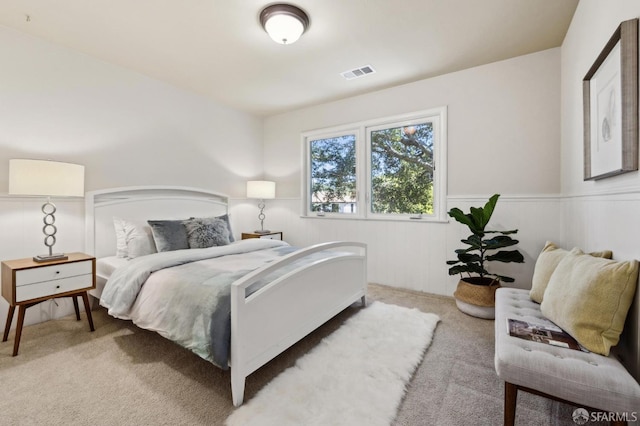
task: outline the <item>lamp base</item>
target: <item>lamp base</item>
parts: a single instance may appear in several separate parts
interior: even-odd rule
[[[38,255],[33,257],[33,261],[38,263],[45,262],[60,260],[67,260],[68,258],[67,254],[61,253],[53,253],[55,254],[47,255]]]
[[[272,232],[269,230],[255,230],[254,233],[257,234],[268,234]]]

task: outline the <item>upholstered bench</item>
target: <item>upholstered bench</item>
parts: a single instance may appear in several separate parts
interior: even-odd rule
[[[565,402],[593,411],[640,414],[640,385],[613,355],[605,356],[594,353],[553,346],[510,336],[507,329],[507,318],[518,319],[532,323],[543,323],[548,320],[542,315],[539,304],[532,301],[528,290],[501,288],[496,293],[495,340],[495,368],[498,375],[505,383],[504,425],[513,425],[515,420],[517,392],[521,390]],[[625,421],[612,424],[625,424]]]

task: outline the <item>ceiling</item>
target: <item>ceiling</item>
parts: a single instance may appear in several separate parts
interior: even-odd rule
[[[352,96],[546,49],[560,47],[579,0],[297,0],[291,2],[307,12],[310,18],[310,27],[297,43],[287,46],[274,43],[259,25],[259,13],[270,2],[262,0],[1,0],[0,5],[0,24],[32,35],[206,96],[232,107],[259,115],[271,115],[302,107]],[[346,80],[339,73],[369,64],[377,71],[362,78]]]

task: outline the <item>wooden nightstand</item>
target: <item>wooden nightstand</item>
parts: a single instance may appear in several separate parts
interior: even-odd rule
[[[88,297],[87,290],[95,288],[95,257],[80,253],[69,253],[68,259],[41,263],[36,263],[30,258],[3,261],[1,265],[2,295],[10,304],[2,342],[7,341],[15,308],[19,307],[17,324],[14,343],[13,356],[17,356],[26,309],[47,300],[62,297],[72,297],[77,320],[80,320],[80,316],[77,296],[82,297],[91,332],[94,328]]]
[[[248,239],[257,238],[266,239],[283,240],[283,232],[277,231],[272,231],[274,232],[264,233],[265,234],[257,233],[242,233],[242,239]]]

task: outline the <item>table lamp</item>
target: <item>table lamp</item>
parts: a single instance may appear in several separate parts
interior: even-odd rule
[[[9,164],[9,194],[14,195],[39,196],[46,196],[47,200],[42,207],[44,225],[42,229],[45,235],[44,242],[50,253],[33,257],[34,262],[42,262],[68,259],[64,253],[53,253],[53,247],[56,241],[56,233],[55,218],[56,206],[51,202],[50,197],[84,197],[84,166],[75,164],[44,160],[18,159],[10,159]]]
[[[247,181],[247,198],[260,200],[258,205],[260,212],[258,216],[261,226],[260,230],[256,230],[255,233],[260,234],[266,234],[271,231],[264,229],[264,222],[265,216],[264,212],[265,204],[264,199],[275,199],[275,192],[276,184],[272,181]]]

